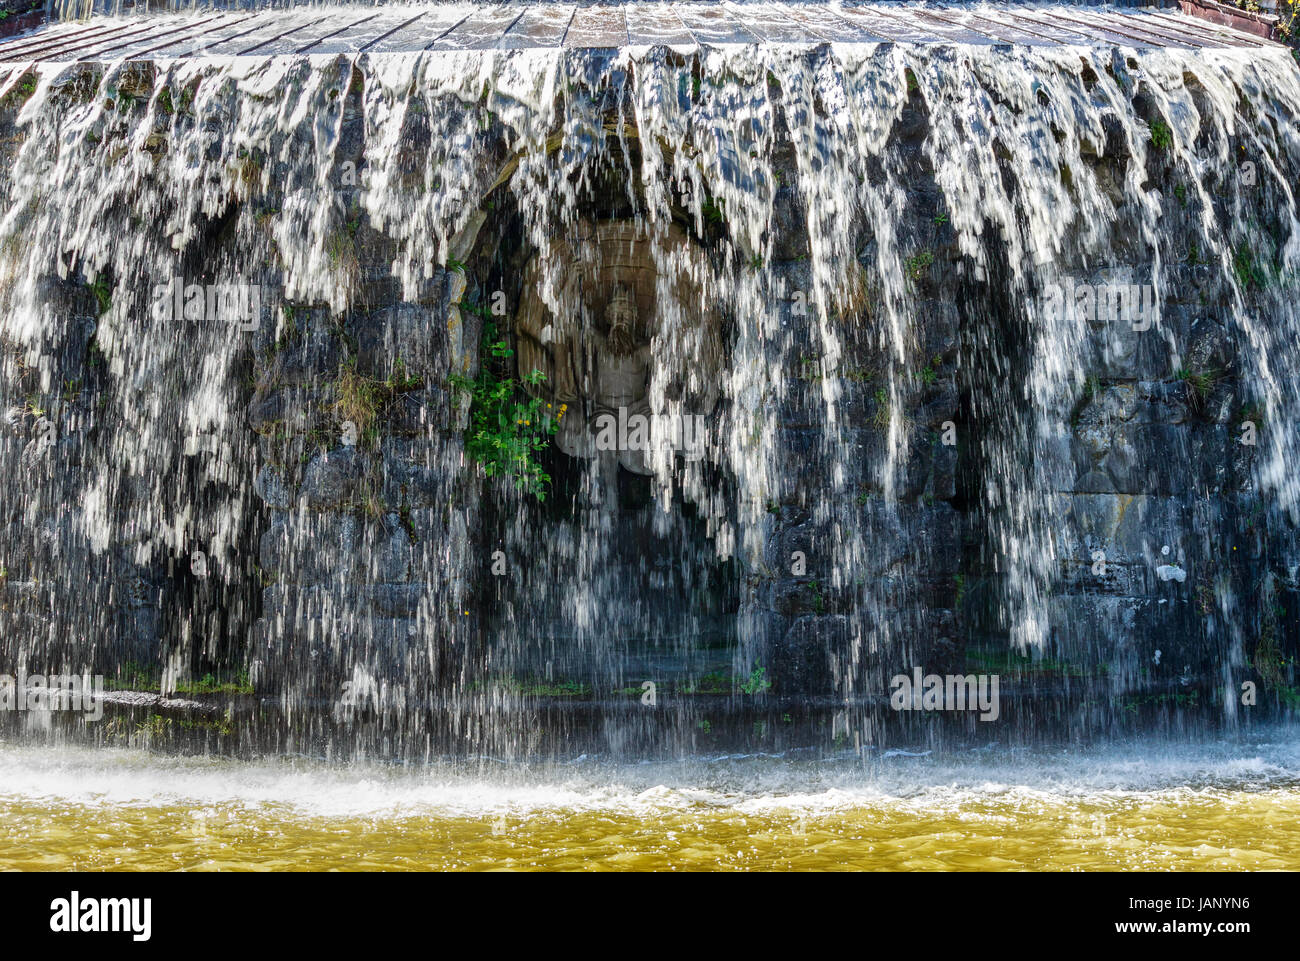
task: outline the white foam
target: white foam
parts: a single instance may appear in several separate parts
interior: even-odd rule
[[[614,763],[596,759],[549,765],[439,764],[416,768],[394,768],[376,764],[338,766],[303,758],[240,761],[208,757],[164,757],[136,750],[0,744],[0,804],[39,801],[88,806],[222,806],[275,809],[305,817],[480,817],[506,814],[548,816],[592,810],[641,817],[664,811],[724,809],[751,815],[784,812],[809,816],[883,807],[937,813],[992,802],[1006,806],[1097,804],[1161,800],[1181,803],[1238,792],[1300,787],[1300,744],[1292,727],[1250,742],[1210,741],[1178,746],[1147,740],[1089,750],[1046,751],[1006,750],[867,760],[848,755],[817,760],[784,758],[698,758],[643,764]]]

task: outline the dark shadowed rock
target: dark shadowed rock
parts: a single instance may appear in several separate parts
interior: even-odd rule
[[[310,462],[304,472],[300,495],[307,506],[314,509],[325,509],[360,505],[364,492],[364,486],[369,460],[356,448],[344,447],[320,454]]]

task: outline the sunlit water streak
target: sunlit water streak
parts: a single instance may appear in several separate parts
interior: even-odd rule
[[[511,767],[486,758],[424,768],[332,767],[304,757],[242,762],[206,757],[166,757],[139,752],[0,745],[0,867],[8,869],[166,870],[377,869],[618,869],[1208,870],[1300,868],[1300,750],[1294,730],[1278,729],[1248,741],[1181,745],[1150,740],[1101,748],[1028,751],[997,747],[948,756],[720,756],[636,765],[583,757],[563,765]]]

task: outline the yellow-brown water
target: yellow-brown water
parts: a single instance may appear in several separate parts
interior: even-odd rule
[[[1255,743],[1190,747],[1136,745],[1100,752],[982,753],[945,757],[820,758],[700,758],[668,764],[615,764],[585,759],[559,765],[519,767],[494,761],[394,770],[378,765],[335,767],[302,758],[246,762],[207,758],[166,758],[139,752],[0,745],[0,869],[286,870],[535,869],[578,870],[806,869],[979,870],[1165,870],[1300,869],[1300,756],[1292,736]]]

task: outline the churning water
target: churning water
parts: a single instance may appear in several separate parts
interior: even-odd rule
[[[1295,869],[1300,866],[1300,760],[1293,729],[1277,729],[1246,742],[1182,745],[1146,740],[1096,750],[1032,752],[995,746],[961,755],[891,755],[800,760],[798,756],[716,756],[663,764],[629,764],[591,757],[535,768],[482,757],[413,768],[329,765],[306,758],[284,757],[251,763],[211,758],[162,758],[137,751],[3,747],[0,752],[0,868],[325,870],[506,869],[652,870],[659,869],[1171,870]]]

